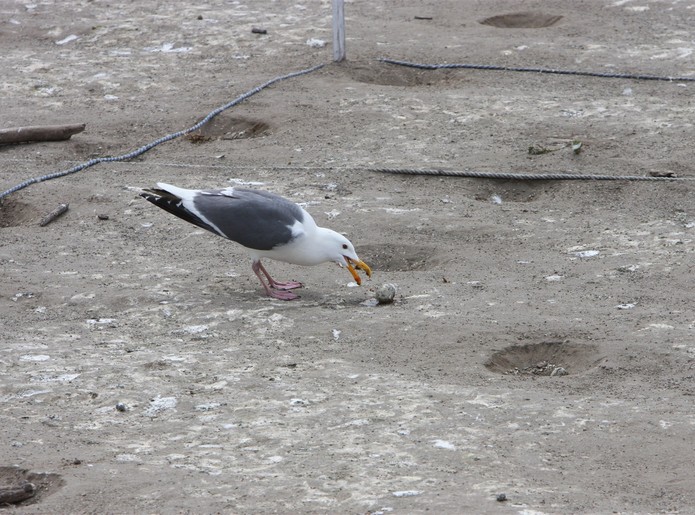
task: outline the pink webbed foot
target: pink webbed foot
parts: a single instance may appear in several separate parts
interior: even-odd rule
[[[288,300],[286,301],[297,299],[301,297],[295,294],[290,291],[270,289],[266,292],[270,297],[275,298],[281,300]]]
[[[304,287],[301,282],[293,281],[282,282],[278,282],[274,280],[270,280],[270,287],[275,289],[282,290],[290,290]]]
[[[274,280],[259,261],[255,261],[252,265],[252,269],[259,279],[265,290],[266,294],[270,297],[282,300],[293,300],[299,298],[299,296],[287,290],[299,288],[303,286],[302,283],[294,281],[280,282]],[[268,282],[268,284],[263,280],[264,276]]]

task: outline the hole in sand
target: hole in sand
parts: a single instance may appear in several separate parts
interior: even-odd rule
[[[404,87],[433,85],[462,80],[455,70],[424,70],[386,63],[372,62],[368,63],[344,62],[331,67],[328,72],[335,76],[344,77],[357,82],[389,86],[399,86]]]
[[[39,502],[59,489],[64,485],[64,481],[60,475],[48,473],[37,473],[16,467],[0,467],[0,505],[6,504],[13,505],[18,504],[25,505],[34,504]]]
[[[479,23],[499,28],[542,28],[549,27],[557,23],[563,17],[559,15],[551,15],[535,12],[519,12],[493,16],[480,21]]]
[[[38,222],[40,215],[32,205],[20,202],[15,200],[10,197],[0,201],[0,228],[3,228],[19,226],[27,222],[34,221]]]
[[[410,245],[391,245],[387,246],[377,245],[360,246],[357,250],[359,255],[373,270],[385,271],[389,272],[394,271],[412,271],[429,269],[434,265],[439,264],[440,260],[437,260],[434,251],[429,247]]]
[[[514,345],[494,353],[484,365],[491,371],[506,375],[533,376],[550,376],[554,377],[581,373],[598,365],[602,358],[598,353],[598,349],[596,345],[581,344],[558,341],[551,341],[534,344]]]
[[[506,181],[494,180],[481,180],[474,183],[477,187],[473,192],[473,196],[475,200],[494,203],[515,202],[532,202],[563,187],[558,181],[532,180],[510,180]]]
[[[241,117],[232,117],[223,113],[208,122],[198,130],[187,135],[185,138],[194,143],[201,143],[217,139],[228,140],[251,138],[263,136],[270,134],[270,125],[263,121],[254,119],[249,119]]]

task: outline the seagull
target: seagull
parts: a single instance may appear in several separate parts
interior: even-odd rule
[[[272,278],[261,262],[262,257],[298,265],[312,266],[331,261],[349,270],[357,284],[362,284],[356,269],[364,271],[369,278],[372,273],[370,267],[358,257],[352,243],[342,235],[330,229],[317,226],[311,215],[299,205],[276,194],[267,191],[232,187],[221,189],[186,189],[163,183],[157,183],[157,187],[140,191],[140,196],[159,207],[184,220],[220,236],[238,243],[248,250],[252,259],[252,269],[260,281],[267,295],[280,300],[292,300],[300,297],[290,290],[303,287],[302,283],[294,281],[280,282]]]

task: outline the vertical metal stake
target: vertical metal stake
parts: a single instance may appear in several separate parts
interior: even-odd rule
[[[344,3],[344,0],[332,0],[333,14],[333,44],[334,62],[340,62],[346,59],[345,39]]]

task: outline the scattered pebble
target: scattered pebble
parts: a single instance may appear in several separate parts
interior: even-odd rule
[[[101,213],[97,215],[97,216],[99,220],[109,220],[109,215]]]
[[[174,410],[177,404],[177,399],[173,397],[156,397],[150,401],[150,405],[145,411],[145,415],[151,417],[156,417],[159,413],[170,410]]]
[[[267,34],[267,30],[263,28],[253,27],[251,30],[252,33],[257,34]]]
[[[116,319],[110,318],[101,318],[97,319],[86,319],[86,323],[88,327],[95,327],[100,328],[104,326],[115,327]]]
[[[20,356],[19,361],[23,361],[25,362],[29,361],[33,362],[46,361],[50,360],[50,356],[46,355],[24,355]]]
[[[211,403],[207,403],[196,405],[193,410],[200,411],[210,411],[218,408],[222,405],[221,404],[216,402],[209,402]]]
[[[515,367],[505,372],[505,374],[520,375],[553,376],[551,377],[569,375],[569,372],[562,366],[543,360],[522,368]]]
[[[120,412],[125,412],[127,411],[127,407],[124,403],[120,402],[118,402],[115,407],[116,407],[116,410]]]
[[[555,367],[550,374],[550,376],[563,376],[568,375],[568,373],[564,367]]]
[[[392,303],[394,300],[396,292],[396,285],[389,283],[385,283],[378,287],[375,293],[375,298],[379,304],[385,304]]]
[[[633,272],[637,271],[640,267],[640,265],[623,265],[625,266],[620,266],[615,269],[619,272]]]
[[[505,493],[501,493],[496,496],[497,503],[498,502],[503,502],[507,501],[507,497]]]
[[[306,41],[307,45],[313,48],[322,48],[326,46],[326,41],[319,39],[315,38],[311,38]]]
[[[178,331],[176,332],[184,333],[192,335],[203,333],[208,330],[208,325],[192,325],[184,327]]]
[[[397,491],[393,492],[393,496],[398,497],[406,497],[417,496],[422,494],[422,491],[418,490],[408,490],[404,491]]]
[[[586,250],[584,251],[575,252],[573,253],[576,257],[583,258],[587,258],[594,257],[598,255],[599,255],[600,251],[596,250]]]

